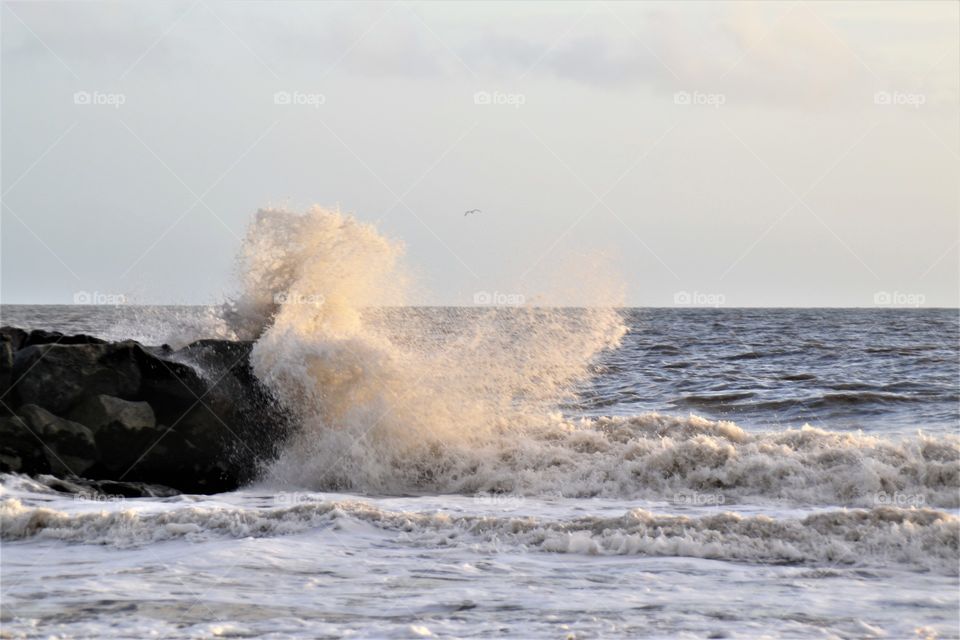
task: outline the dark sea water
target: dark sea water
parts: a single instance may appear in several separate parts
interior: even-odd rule
[[[628,312],[630,330],[622,348],[604,357],[599,378],[585,397],[584,407],[597,413],[635,413],[641,410],[697,414],[767,429],[808,423],[822,428],[887,432],[908,429],[955,432],[960,426],[960,338],[957,310],[945,309],[635,309]]]

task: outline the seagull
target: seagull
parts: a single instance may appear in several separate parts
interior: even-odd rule
[[[479,213],[482,211],[479,209],[472,209],[465,212],[464,215],[465,216],[469,215],[470,214]]]

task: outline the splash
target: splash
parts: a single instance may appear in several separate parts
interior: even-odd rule
[[[553,427],[551,413],[560,401],[570,398],[575,384],[588,376],[591,362],[601,350],[617,345],[626,330],[613,298],[583,309],[530,306],[451,309],[440,321],[410,306],[410,279],[402,266],[403,247],[379,234],[375,228],[340,212],[314,207],[302,214],[276,209],[261,210],[248,231],[241,256],[242,294],[231,307],[230,320],[239,335],[259,336],[251,357],[255,372],[299,422],[300,429],[266,473],[269,480],[319,489],[347,489],[386,493],[454,490],[462,478],[495,461],[531,433]],[[586,291],[605,291],[603,286],[581,283]]]

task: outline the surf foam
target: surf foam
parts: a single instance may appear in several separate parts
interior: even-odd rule
[[[198,541],[216,537],[238,538],[288,535],[330,527],[351,529],[350,523],[361,523],[387,534],[398,543],[431,548],[466,546],[488,552],[523,550],[578,554],[680,556],[767,563],[801,563],[866,566],[898,564],[950,574],[957,573],[960,518],[929,509],[874,508],[870,510],[828,511],[797,519],[719,513],[697,517],[656,514],[642,509],[631,510],[619,517],[585,517],[568,520],[549,520],[530,517],[483,516],[441,512],[428,513],[385,510],[369,503],[354,501],[302,503],[292,507],[268,509],[207,508],[203,507],[176,508],[158,513],[143,513],[132,509],[73,514],[48,508],[24,506],[18,499],[6,499],[0,506],[0,530],[5,541],[40,538],[84,543],[133,546],[174,539]]]

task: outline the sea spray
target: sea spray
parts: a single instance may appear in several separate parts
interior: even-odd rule
[[[611,306],[564,308],[538,306],[437,309],[396,308],[407,300],[409,282],[402,265],[402,247],[349,216],[315,207],[302,214],[274,210],[260,211],[248,234],[242,255],[244,291],[232,307],[248,335],[259,336],[251,356],[256,373],[298,422],[299,428],[264,473],[264,479],[281,487],[301,487],[318,490],[342,489],[388,494],[438,492],[638,498],[699,504],[703,499],[730,508],[745,500],[872,507],[883,506],[953,508],[960,506],[960,440],[955,436],[919,436],[894,439],[808,428],[753,434],[730,422],[650,413],[635,416],[574,419],[557,410],[558,403],[570,400],[577,384],[587,378],[596,354],[617,344],[624,331],[619,313]],[[590,291],[609,291],[603,281],[593,280]]]
[[[239,335],[259,336],[251,357],[255,372],[302,425],[268,473],[270,479],[318,488],[347,488],[378,492],[455,490],[464,475],[494,465],[531,431],[556,428],[550,413],[561,400],[570,398],[575,384],[588,376],[590,363],[601,350],[617,345],[626,329],[613,301],[577,309],[536,306],[491,307],[453,314],[446,329],[420,322],[413,311],[386,316],[381,308],[412,303],[407,296],[409,281],[401,263],[402,247],[379,234],[374,227],[340,213],[315,206],[302,214],[273,209],[259,211],[246,237],[241,257],[243,291],[229,313]]]

